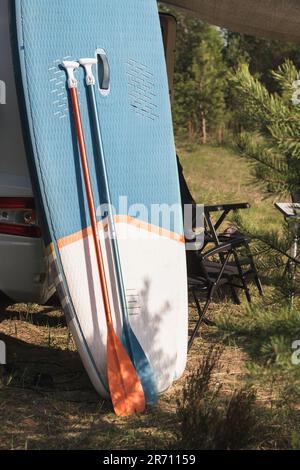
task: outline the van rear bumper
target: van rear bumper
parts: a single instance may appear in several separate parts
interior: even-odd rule
[[[45,253],[45,248],[42,239],[36,239],[0,234],[0,290],[6,295],[16,302],[31,302],[43,304],[53,295],[55,289],[49,278],[48,262]]]

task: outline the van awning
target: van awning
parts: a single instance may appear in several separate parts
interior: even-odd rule
[[[201,19],[215,25],[228,28],[233,31],[262,37],[294,42],[300,42],[300,0],[163,0],[163,3],[180,8],[197,16]]]

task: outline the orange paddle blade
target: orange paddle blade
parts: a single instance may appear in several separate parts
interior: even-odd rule
[[[115,412],[119,416],[130,416],[136,413],[144,412],[145,408],[145,399],[143,389],[140,380],[134,367],[121,342],[112,327],[108,327],[107,352],[107,364],[108,380],[111,397]]]

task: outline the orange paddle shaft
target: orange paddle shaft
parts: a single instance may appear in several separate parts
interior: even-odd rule
[[[73,110],[76,124],[76,128],[78,139],[83,173],[85,181],[86,191],[89,208],[94,243],[95,247],[98,269],[102,291],[105,313],[108,325],[112,325],[112,316],[108,288],[105,271],[103,257],[97,223],[96,212],[88,163],[88,159],[87,155],[82,122],[79,104],[77,88],[70,88]]]

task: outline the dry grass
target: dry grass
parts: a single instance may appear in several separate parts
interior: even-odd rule
[[[88,379],[67,328],[62,311],[56,306],[41,307],[20,304],[12,305],[2,302],[0,309],[0,338],[6,342],[8,351],[8,366],[1,368],[0,395],[0,418],[1,422],[0,441],[0,449],[162,449],[171,447],[176,439],[176,428],[180,422],[176,412],[177,398],[185,383],[185,377],[176,383],[160,400],[156,408],[148,409],[145,414],[128,420],[117,418],[113,413],[110,405],[99,399]],[[223,383],[225,393],[230,393],[242,380],[244,369],[244,358],[235,347],[229,346],[223,352],[219,369],[215,371],[216,380]],[[186,375],[193,370],[201,358],[205,357],[213,339],[211,330],[205,328],[202,338],[197,338],[189,359]]]
[[[178,401],[178,412],[180,419],[180,424],[178,435],[180,448],[189,449],[216,450],[220,449],[233,450],[246,448],[251,446],[252,442],[255,443],[259,420],[256,410],[256,394],[248,387],[241,388],[228,394],[224,394],[223,381],[219,381],[214,371],[220,369],[220,363],[223,352],[222,348],[211,347],[206,356],[200,360],[199,364],[187,379],[183,392]]]
[[[186,385],[186,381],[189,376],[209,354],[211,347],[222,344],[217,328],[202,327],[201,336],[196,339],[189,356],[187,369],[184,377],[162,396],[157,406],[147,410],[146,414],[128,419],[122,419],[115,416],[109,403],[100,400],[90,383],[65,324],[63,314],[57,306],[26,308],[32,315],[25,321],[23,317],[24,305],[0,305],[0,338],[6,342],[8,349],[8,366],[0,369],[0,418],[1,422],[0,441],[0,449],[102,449],[106,450],[147,449],[163,449],[178,448],[178,431],[181,421],[178,411],[178,399]],[[236,391],[244,387],[247,380],[249,356],[242,347],[230,342],[224,341],[222,353],[212,372],[212,387],[221,386],[223,399],[230,400]],[[283,428],[279,434],[276,428],[279,424],[272,422],[266,434],[258,436],[254,448],[287,448],[290,444],[289,431]],[[279,398],[275,396],[276,389],[258,382],[256,386],[257,394],[257,413],[261,416],[272,408]],[[224,310],[237,315],[242,314],[243,307],[221,302],[212,305],[212,318],[220,318]],[[191,308],[191,329],[195,311]]]

